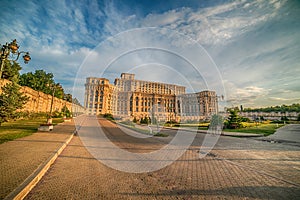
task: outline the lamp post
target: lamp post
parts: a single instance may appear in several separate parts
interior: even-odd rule
[[[1,80],[4,66],[6,60],[9,60],[9,56],[11,55],[16,56],[16,57],[17,58],[12,61],[17,61],[22,53],[23,55],[24,53],[23,57],[24,63],[27,64],[31,59],[29,52],[19,51],[18,52],[19,46],[17,43],[16,39],[14,39],[11,43],[7,43],[4,45],[2,45],[1,52],[1,57],[0,74],[0,78]]]

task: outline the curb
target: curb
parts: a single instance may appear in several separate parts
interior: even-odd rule
[[[11,199],[20,200],[24,199],[27,195],[36,185],[41,179],[43,177],[50,167],[61,153],[69,143],[72,139],[74,135],[75,131],[71,134],[71,135],[64,143],[54,154],[54,155],[46,160],[45,163],[38,167],[30,176],[26,178],[24,182],[20,185],[13,191],[8,195],[4,198],[4,200]]]
[[[202,133],[207,134],[207,131],[203,130],[198,130],[196,129],[194,130],[182,128],[172,127],[163,127],[163,129],[179,130],[182,130],[191,132],[195,132],[196,131],[198,133]]]
[[[224,136],[237,137],[264,137],[264,135],[262,134],[253,134],[249,133],[248,135],[248,133],[236,134],[232,134],[228,132],[220,134]]]

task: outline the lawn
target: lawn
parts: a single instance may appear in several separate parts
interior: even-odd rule
[[[256,123],[252,123],[242,122],[243,128],[235,129],[223,129],[223,131],[228,132],[233,132],[250,133],[265,134],[263,135],[267,136],[276,132],[276,129],[281,127],[284,125],[282,124],[270,124],[270,122],[263,123],[256,126]],[[210,123],[201,123],[199,124],[180,124],[179,126],[184,128],[184,127],[201,130],[208,130],[209,124]]]
[[[223,131],[228,132],[234,132],[249,133],[264,134],[264,136],[267,136],[272,134],[276,132],[276,129],[281,127],[285,125],[283,124],[272,124],[268,122],[259,124],[256,127],[256,123],[248,123],[244,122],[242,123],[244,127],[245,128],[233,129],[223,129]],[[183,128],[189,128],[197,130],[208,130],[209,123],[202,123],[198,124],[181,124],[177,125],[173,124],[173,127],[177,127],[179,126]],[[141,130],[137,128],[129,127],[141,133],[148,134],[149,134],[149,131],[143,130]]]
[[[6,122],[0,125],[0,144],[9,141],[19,138],[27,136],[37,132],[39,125],[46,122],[46,118],[37,118],[39,119],[15,120],[17,121]],[[63,122],[63,119],[59,118],[54,118],[53,120],[53,124],[55,124]]]
[[[247,128],[231,129],[225,129],[222,131],[233,132],[238,132],[251,133],[264,134],[264,136],[267,136],[272,134],[276,132],[276,129],[281,127],[284,125],[282,124],[261,124],[257,126],[245,127]]]
[[[151,135],[158,137],[166,137],[169,135],[167,134],[154,131],[153,130],[152,135],[150,131],[150,130],[141,129],[134,126],[134,123],[129,123],[125,121],[126,122],[122,121],[124,122],[119,122],[124,125],[128,128],[142,134]]]

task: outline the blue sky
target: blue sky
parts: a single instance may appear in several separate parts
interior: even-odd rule
[[[23,68],[22,73],[39,69],[43,69],[54,74],[56,81],[61,83],[67,92],[71,93],[83,103],[84,87],[84,79],[88,76],[97,76],[102,75],[112,80],[123,72],[137,73],[136,78],[181,84],[186,86],[189,91],[205,89],[214,89],[221,95],[225,95],[228,106],[257,107],[296,103],[300,103],[300,83],[299,79],[300,69],[300,1],[261,0],[247,1],[203,1],[199,0],[187,1],[136,1],[130,0],[120,1],[31,1],[1,0],[0,4],[1,8],[0,19],[0,43],[2,44],[16,38],[19,42],[21,50],[31,51],[32,61],[27,65],[21,63]],[[141,49],[119,56],[126,51],[138,47],[147,47],[152,46],[156,48]],[[182,59],[187,58],[199,69],[195,71]],[[116,59],[110,66],[106,66],[112,59]],[[154,37],[152,31],[154,27],[157,31]]]

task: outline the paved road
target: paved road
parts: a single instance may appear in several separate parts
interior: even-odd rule
[[[266,138],[267,139],[268,139],[280,142],[297,143],[300,145],[300,124],[292,124],[279,128],[276,132],[276,133]]]
[[[157,171],[145,173],[126,173],[106,166],[93,157],[83,144],[79,136],[75,137],[36,187],[29,194],[25,199],[298,199],[300,195],[300,148],[296,146],[240,138],[233,138],[221,136],[214,148],[205,158],[199,158],[199,147],[204,140],[205,135],[198,133],[192,145],[177,161]],[[145,154],[164,147],[177,133],[173,130],[163,130],[171,136],[164,138],[151,138],[133,137],[124,133],[112,123],[105,120],[99,120],[107,137],[117,146],[124,150],[138,154]],[[104,150],[103,146],[89,146],[93,149],[100,149]],[[85,125],[88,126],[90,120],[86,120]],[[119,158],[120,163],[127,158]]]

